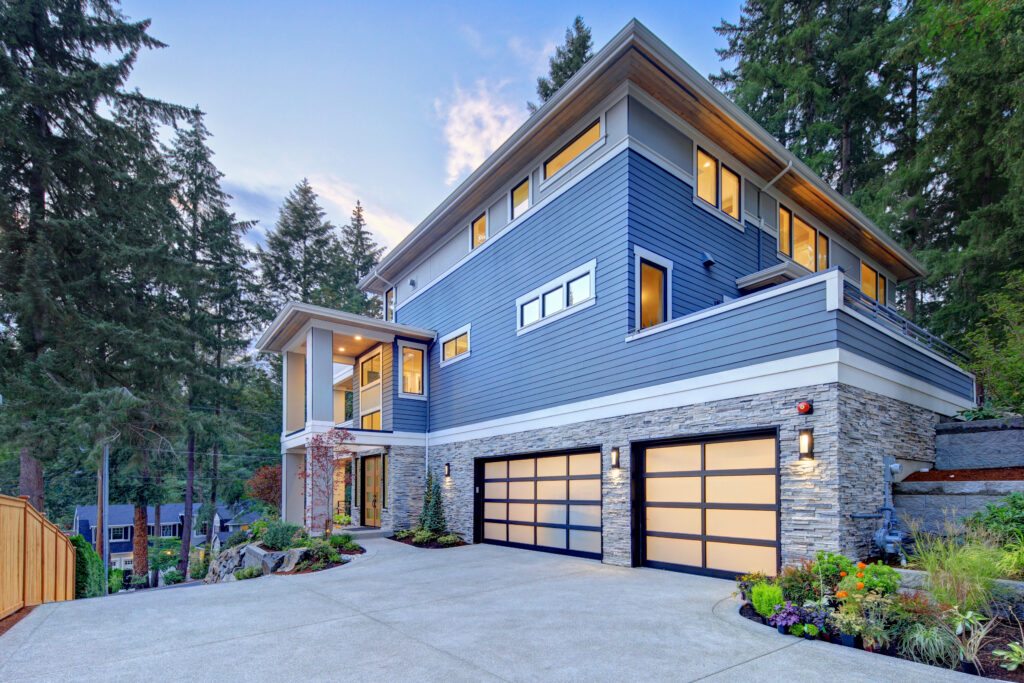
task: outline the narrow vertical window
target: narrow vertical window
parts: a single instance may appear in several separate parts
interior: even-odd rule
[[[861,267],[861,290],[864,295],[877,300],[878,292],[878,273],[873,268],[862,262]]]
[[[817,270],[822,271],[828,269],[829,257],[829,245],[828,238],[819,232],[817,238]]]
[[[486,214],[481,214],[478,218],[473,221],[471,226],[472,234],[472,246],[475,248],[484,242],[487,238],[487,225]]]
[[[394,322],[394,289],[388,289],[385,294],[385,321]]]
[[[640,295],[640,329],[646,328],[664,322],[666,318],[666,269],[641,258],[640,265],[640,276],[641,280]]]
[[[361,374],[360,383],[361,387],[365,387],[379,380],[381,376],[381,361],[380,354],[376,354],[361,363]]]
[[[816,236],[815,230],[799,218],[794,218],[793,225],[793,249],[792,258],[799,264],[813,272],[816,268],[815,248]]]
[[[779,212],[778,241],[778,248],[780,252],[788,256],[792,256],[792,244],[791,240],[792,230],[792,213],[780,205]]]
[[[878,276],[878,302],[883,305],[887,306],[887,294],[886,285],[887,285],[885,277],[880,274]]]
[[[406,346],[402,348],[402,368],[403,376],[402,393],[421,395],[424,393],[423,373],[424,355],[421,349]]]
[[[724,166],[722,166],[721,173],[721,210],[728,215],[737,220],[740,220],[740,176]]]
[[[520,216],[529,208],[529,178],[524,180],[511,191],[512,208],[511,213],[511,220],[514,220]]]
[[[697,191],[698,197],[712,205],[717,207],[717,178],[718,172],[716,159],[698,148],[697,157]]]

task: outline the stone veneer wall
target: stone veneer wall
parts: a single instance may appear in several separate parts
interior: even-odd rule
[[[589,446],[601,447],[603,468],[603,553],[606,564],[631,565],[630,443],[668,437],[710,435],[734,430],[778,427],[780,441],[782,557],[783,565],[811,556],[818,548],[860,556],[870,541],[870,532],[878,523],[854,524],[848,516],[853,512],[874,512],[881,494],[882,452],[923,460],[934,457],[931,442],[925,437],[938,418],[933,414],[896,401],[838,384],[825,384],[529,431],[430,447],[430,469],[443,473],[444,463],[451,463],[451,477],[442,481],[448,525],[469,540],[473,538],[474,459]],[[814,430],[814,461],[799,461],[797,449],[798,432],[806,427]],[[812,415],[797,414],[796,403],[807,398],[815,402]],[[610,450],[616,446],[620,448],[620,470],[610,469]]]
[[[883,456],[890,455],[900,460],[931,464],[935,459],[935,427],[940,418],[936,413],[893,399],[846,385],[838,385],[840,487],[839,491],[840,505],[843,512],[840,527],[842,551],[852,557],[863,557],[875,554],[871,539],[881,520],[877,519],[854,519],[852,514],[874,514],[884,503],[885,490]]]
[[[415,525],[422,510],[425,487],[425,456],[423,447],[415,446],[390,446],[386,452],[386,471],[385,488],[386,503],[381,512],[381,528],[393,530],[408,528]],[[360,480],[354,491],[351,513],[353,524],[359,524],[362,495],[362,483]],[[360,465],[356,457],[354,476],[358,477]]]

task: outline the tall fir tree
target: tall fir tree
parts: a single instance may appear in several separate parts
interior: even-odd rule
[[[537,91],[541,105],[545,102],[581,68],[593,55],[593,46],[591,30],[584,22],[582,17],[578,15],[566,30],[564,43],[556,48],[555,55],[549,58],[549,76],[538,77],[537,84]],[[531,112],[536,110],[538,105],[531,103],[526,104]]]
[[[357,201],[349,223],[342,228],[341,241],[341,256],[336,280],[342,289],[339,303],[339,307],[343,310],[359,314],[379,317],[381,313],[381,303],[378,298],[368,296],[358,288],[358,282],[378,264],[383,251],[373,239],[367,227],[361,202]]]

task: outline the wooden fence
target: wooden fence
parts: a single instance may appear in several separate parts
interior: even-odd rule
[[[23,607],[49,602],[74,599],[75,587],[75,550],[68,537],[23,499],[0,495],[0,619]]]

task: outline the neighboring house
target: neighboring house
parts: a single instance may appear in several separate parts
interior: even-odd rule
[[[110,542],[110,567],[131,571],[133,563],[134,505],[110,505],[107,523]],[[159,533],[155,528],[155,507],[147,507],[148,530],[147,535],[151,537],[174,538],[181,539],[184,526],[184,513],[185,507],[183,503],[169,503],[161,506],[161,526]],[[255,519],[256,513],[246,511],[236,514],[228,505],[218,504],[213,520],[214,528],[213,544],[215,552],[233,530],[231,526],[237,516],[241,525],[243,519],[250,516]],[[74,533],[80,534],[95,548],[98,536],[96,530],[97,518],[96,505],[76,506],[73,525]],[[198,547],[206,542],[206,523],[195,525],[191,541],[191,547]],[[193,503],[193,520],[197,519],[201,504]]]
[[[392,529],[416,524],[427,469],[441,479],[448,524],[468,540],[589,557],[620,565],[643,565],[727,576],[753,570],[769,571],[822,549],[865,555],[886,488],[883,455],[919,468],[934,462],[934,423],[974,404],[974,378],[956,364],[956,351],[892,311],[896,285],[925,275],[921,264],[768,134],[647,29],[633,21],[596,55],[391,252],[360,285],[385,299],[385,321],[298,303],[287,304],[256,344],[259,349],[284,355],[282,510],[287,519],[318,528],[309,499],[315,483],[302,477],[309,438],[348,425],[354,438],[337,471],[353,474],[350,500],[337,485],[333,507],[350,510],[355,523]],[[351,392],[352,419],[344,412],[346,391]]]

